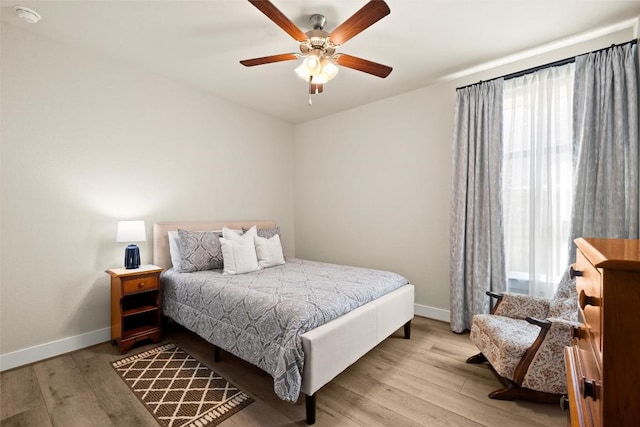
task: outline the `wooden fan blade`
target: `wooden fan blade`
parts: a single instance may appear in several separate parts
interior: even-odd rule
[[[323,84],[316,84],[310,83],[309,86],[309,94],[313,95],[314,94],[318,94],[323,92]]]
[[[263,57],[244,60],[239,61],[241,64],[248,67],[272,63],[285,61],[294,60],[298,59],[298,55],[294,54],[278,54],[280,55],[275,55]]]
[[[371,0],[353,15],[331,32],[329,38],[335,46],[341,45],[390,13],[388,5],[382,0]]]
[[[336,63],[342,66],[377,76],[383,78],[387,77],[392,72],[392,67],[370,61],[360,58],[345,54],[339,54],[339,56],[335,59]]]
[[[303,42],[307,40],[306,34],[301,30],[288,18],[268,0],[249,0],[249,2],[266,15],[270,19],[296,40],[300,42]]]

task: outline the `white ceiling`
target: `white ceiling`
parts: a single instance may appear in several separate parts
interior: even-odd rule
[[[297,62],[291,61],[246,68],[238,60],[298,51],[297,43],[246,0],[165,0],[37,1],[1,0],[1,20],[61,42],[98,53],[183,83],[189,86],[293,123],[303,122],[425,86],[448,74],[558,40],[640,16],[640,1],[591,0],[388,0],[390,14],[340,47],[338,51],[391,66],[395,69],[386,80],[342,67],[336,79],[325,85],[325,93],[314,97],[313,106],[308,106],[307,85],[292,72]],[[328,20],[325,30],[330,32],[364,5],[367,0],[272,0],[273,4],[304,31],[309,30],[308,17],[315,13],[324,14]],[[18,4],[31,8],[43,15],[39,24],[28,24],[18,19],[11,8]]]

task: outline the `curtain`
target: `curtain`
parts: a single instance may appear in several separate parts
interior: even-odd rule
[[[572,172],[572,115],[574,63],[547,68],[504,82],[504,113],[503,138],[504,142],[503,175],[504,232],[506,261],[507,287],[508,292],[551,298],[568,264],[567,259],[571,212]]]
[[[502,78],[458,89],[455,113],[452,171],[450,247],[450,283],[451,329],[458,333],[470,328],[473,314],[489,312],[489,299],[484,293],[489,290],[500,292],[505,291],[505,280],[501,196],[502,128]]]
[[[639,238],[639,191],[640,183],[638,179],[638,64],[636,44],[627,44],[576,57],[574,100],[574,184],[571,241],[578,237]],[[569,250],[569,260],[575,260],[575,249],[572,243]]]

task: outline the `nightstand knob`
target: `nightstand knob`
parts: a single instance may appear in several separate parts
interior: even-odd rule
[[[144,282],[139,282],[141,283],[137,283],[139,284],[137,285],[139,289],[143,287],[144,287]]]

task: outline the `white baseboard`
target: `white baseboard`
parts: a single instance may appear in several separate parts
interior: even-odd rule
[[[0,355],[0,372],[60,355],[110,340],[110,327],[58,340]],[[414,314],[421,316],[445,322],[450,322],[450,312],[447,310],[416,304],[414,304]]]
[[[0,372],[53,357],[104,342],[109,341],[111,337],[111,327],[106,328],[46,343],[0,355]]]
[[[414,306],[414,311],[415,315],[416,315],[433,319],[450,323],[450,311],[438,308],[416,304]]]

